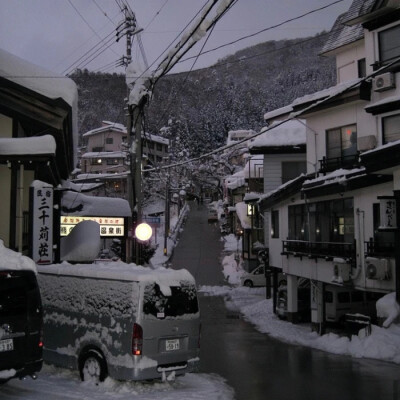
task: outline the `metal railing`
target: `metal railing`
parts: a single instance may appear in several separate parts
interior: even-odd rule
[[[313,242],[297,240],[285,240],[281,243],[283,244],[282,255],[292,255],[300,257],[319,258],[329,259],[338,258],[343,258],[353,260],[355,257],[355,243],[331,242]]]
[[[391,242],[379,242],[371,240],[369,241],[364,243],[365,256],[376,257],[394,257],[395,251],[395,243]]]
[[[359,154],[358,152],[355,154],[345,156],[330,158],[323,157],[323,159],[319,160],[320,168],[319,172],[324,173],[333,171],[340,168],[354,168],[360,166],[359,158]]]

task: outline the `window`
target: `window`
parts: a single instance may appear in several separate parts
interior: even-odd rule
[[[163,148],[162,144],[158,143],[157,144],[157,149],[158,151],[162,151],[163,149]]]
[[[271,238],[279,238],[279,211],[277,210],[273,210],[271,213]]]
[[[352,243],[354,239],[354,220],[353,199],[340,199],[336,200],[308,204],[308,208],[304,205],[289,206],[289,239],[294,240],[309,240],[313,242]],[[310,230],[310,237],[308,233]]]
[[[101,152],[105,149],[103,147],[97,146],[98,147],[93,147],[92,150],[92,152]]]
[[[306,162],[304,161],[297,161],[293,162],[282,162],[282,183],[288,182],[289,181],[298,177],[303,173],[306,173]]]
[[[350,292],[339,292],[338,294],[337,292],[337,297],[338,303],[350,303]]]
[[[304,240],[308,238],[306,228],[307,214],[305,205],[298,205],[294,206],[289,206],[289,239],[294,240]]]
[[[111,137],[107,137],[106,140],[106,144],[113,144],[113,138]]]
[[[395,234],[394,232],[386,231],[379,231],[379,227],[381,223],[380,218],[380,204],[378,203],[374,203],[373,206],[373,218],[374,238],[375,246],[378,248],[382,246],[390,246],[390,245],[395,243]]]
[[[329,159],[336,158],[340,159],[344,158],[353,157],[357,154],[357,132],[356,125],[350,125],[338,128],[329,130],[326,132],[327,150],[327,158]]]
[[[400,140],[400,114],[390,116],[382,119],[383,140],[383,144],[384,144],[398,140]]]
[[[107,161],[107,165],[118,165],[118,159],[116,159],[108,158]]]
[[[359,59],[357,62],[358,73],[358,77],[361,78],[366,77],[366,60],[364,57],[363,59]]]
[[[378,35],[379,49],[379,61],[383,62],[395,59],[395,58],[400,56],[400,25],[382,31]]]
[[[169,287],[170,295],[165,295],[165,290],[161,291],[160,286],[156,283],[150,284],[146,286],[144,292],[143,309],[144,315],[161,319],[170,317],[174,318],[190,314],[197,314],[199,311],[195,286],[189,283],[182,282],[180,286],[175,286]]]

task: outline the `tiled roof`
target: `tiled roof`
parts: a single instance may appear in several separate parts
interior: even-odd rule
[[[376,0],[354,0],[346,14],[346,19],[345,17],[344,23],[345,23],[352,20],[362,16],[371,12],[376,2]]]
[[[323,54],[343,46],[354,42],[363,39],[364,35],[364,31],[362,25],[358,24],[351,26],[344,25],[344,21],[347,20],[348,14],[344,13],[339,16],[336,21],[330,32],[327,40],[325,44],[322,49],[321,54]]]

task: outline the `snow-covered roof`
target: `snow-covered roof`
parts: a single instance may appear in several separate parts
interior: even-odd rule
[[[286,114],[290,114],[293,110],[293,109],[292,105],[288,105],[283,107],[282,107],[268,112],[264,114],[264,120],[267,121],[276,117],[281,116]]]
[[[127,156],[126,152],[119,151],[115,151],[113,152],[89,152],[85,153],[80,157],[83,158],[126,158]]]
[[[344,92],[350,88],[358,86],[364,78],[360,78],[358,79],[352,80],[340,83],[336,85],[311,94],[300,97],[294,100],[292,104],[294,106],[298,106],[304,104],[314,102],[326,98],[338,95]]]
[[[98,134],[104,132],[112,131],[124,134],[128,133],[126,127],[121,124],[115,123],[111,123],[111,122],[106,125],[89,131],[83,134],[82,137],[86,137]]]
[[[367,112],[372,109],[376,107],[382,106],[388,104],[398,102],[400,102],[400,95],[395,95],[397,96],[391,96],[387,97],[375,102],[369,104],[365,107],[364,108]]]
[[[78,144],[78,120],[77,116],[78,104],[78,94],[77,87],[74,81],[67,77],[47,70],[20,58],[0,48],[0,76],[4,78],[38,93],[45,96],[50,99],[62,99],[72,108],[72,132],[74,149]],[[76,164],[76,158],[73,163]]]
[[[126,178],[129,174],[130,176],[130,171],[123,171],[125,172],[117,173],[90,173],[78,174],[74,180],[76,182],[80,180],[96,180],[115,179]]]
[[[304,182],[304,186],[308,186],[321,183],[328,184],[343,182],[350,177],[357,175],[358,176],[361,174],[365,173],[365,168],[356,168],[351,170],[345,169],[338,169],[332,172],[322,176],[312,179],[307,180]]]
[[[61,98],[73,108],[77,102],[77,86],[73,80],[65,76],[47,70],[20,58],[0,48],[0,76],[1,76],[22,86],[26,87],[51,99]]]
[[[42,136],[34,137],[12,138],[0,138],[0,155],[46,155],[50,154],[55,155],[56,151],[56,143],[54,137],[50,135],[46,135]]]
[[[83,134],[82,137],[87,137],[111,131],[123,134],[127,134],[127,128],[123,124],[115,123],[108,121],[103,121],[103,126],[89,131]],[[142,133],[142,138],[154,142],[169,145],[169,140],[160,136],[148,133]]]
[[[232,190],[236,189],[245,185],[245,175],[244,170],[241,170],[230,176],[225,179],[225,185],[227,188]]]
[[[249,149],[270,147],[293,146],[306,144],[306,126],[304,122],[303,123],[297,120],[289,120],[275,127],[266,127],[262,129],[262,134],[253,139],[251,139],[248,145]],[[280,124],[278,120],[275,124]]]
[[[36,272],[36,265],[33,260],[21,254],[9,249],[4,246],[4,242],[0,238],[0,270],[31,270]]]
[[[250,216],[247,215],[247,204],[243,202],[238,202],[235,206],[236,213],[239,219],[241,225],[243,229],[251,229],[251,220]]]
[[[232,130],[228,132],[228,135],[226,144],[229,145],[233,144],[236,142],[246,138],[252,135],[256,134],[257,133],[253,130]]]
[[[102,279],[106,279],[141,282],[156,282],[161,286],[179,286],[180,282],[184,281],[188,281],[194,284],[194,277],[185,269],[178,270],[160,267],[155,269],[147,267],[138,266],[134,264],[128,264],[121,262],[113,262],[112,267],[108,264],[103,264],[99,263],[93,264],[82,264],[74,265],[64,262],[62,264],[58,264],[47,266],[38,266],[38,272],[49,274],[75,276],[88,278],[91,277]]]
[[[63,194],[61,203],[62,207],[62,215],[89,216],[128,217],[132,215],[128,201],[120,198],[113,198],[89,196],[80,193],[69,191],[65,191]],[[66,210],[72,210],[69,212]]]

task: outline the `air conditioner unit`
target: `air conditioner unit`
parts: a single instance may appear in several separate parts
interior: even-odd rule
[[[377,143],[376,136],[374,135],[368,135],[366,136],[358,137],[357,140],[357,146],[359,151],[366,151],[371,150],[375,148]]]
[[[333,266],[333,275],[331,280],[332,282],[340,284],[346,282],[350,280],[350,265],[348,264],[344,264],[338,263]]]
[[[373,80],[373,90],[376,92],[380,92],[394,88],[395,88],[395,83],[394,74],[390,72],[388,72],[376,76]]]
[[[385,259],[380,259],[372,257],[366,257],[366,275],[367,279],[378,280],[390,280],[391,278],[390,267],[389,260]]]

